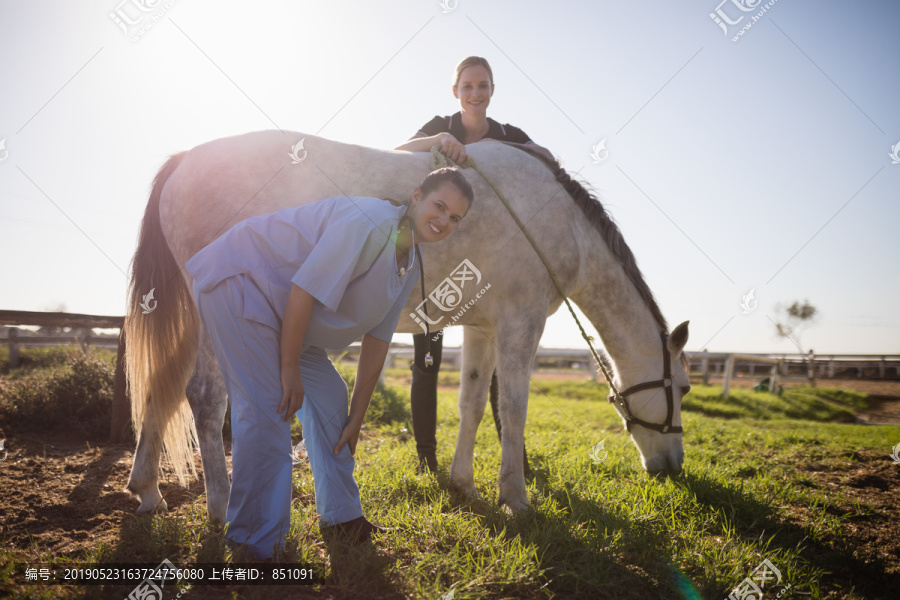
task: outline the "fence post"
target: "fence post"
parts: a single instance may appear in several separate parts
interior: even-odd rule
[[[704,357],[701,361],[702,381],[704,385],[709,385],[709,362],[708,358]],[[706,351],[704,348],[704,352]]]
[[[130,400],[127,394],[125,370],[125,356],[126,344],[124,327],[120,331],[114,380],[114,392],[111,410],[111,419],[109,439],[109,443],[123,443],[126,432],[126,426],[130,419]],[[137,424],[135,430],[136,432],[141,425]]]
[[[88,355],[90,352],[91,336],[92,332],[91,328],[83,328],[81,334],[77,338],[83,354]]]
[[[386,356],[381,370],[379,375],[378,382],[382,385],[386,384],[385,374],[387,369],[393,367],[393,356],[389,351]]]
[[[770,381],[770,385],[769,389],[771,394],[778,394],[779,376],[779,368],[782,363],[777,361],[771,368]]]
[[[734,354],[729,354],[725,362],[725,369],[723,385],[723,397],[727,399],[730,393],[730,387],[732,375],[734,367]]]
[[[17,368],[19,367],[19,348],[16,339],[18,336],[18,331],[16,327],[8,328],[9,366],[10,369]]]
[[[810,387],[816,387],[815,376],[815,357],[813,349],[810,349],[808,353],[807,376]]]

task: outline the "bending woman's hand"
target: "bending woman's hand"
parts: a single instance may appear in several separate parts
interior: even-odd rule
[[[303,405],[305,391],[299,366],[289,368],[282,368],[281,373],[281,382],[283,394],[281,402],[278,410],[278,414],[284,413],[284,420],[288,421]]]
[[[440,136],[441,147],[442,153],[450,158],[459,165],[466,160],[467,155],[465,145],[460,142],[450,133],[442,133]]]
[[[333,450],[335,456],[339,454],[345,444],[349,445],[351,454],[355,453],[356,448],[363,422],[387,355],[389,343],[367,334],[363,338],[360,350],[356,379],[350,400],[350,408],[348,418],[337,443]]]
[[[308,292],[293,284],[285,307],[280,347],[280,375],[282,390],[282,398],[278,411],[278,415],[284,413],[284,421],[289,421],[293,414],[302,407],[304,398],[304,388],[299,366],[305,331],[311,317],[314,305],[314,299]]]
[[[362,422],[357,422],[353,419],[349,418],[347,423],[344,427],[338,442],[333,451],[333,455],[337,456],[340,452],[346,443],[349,447],[351,455],[355,455],[355,453],[361,429]]]

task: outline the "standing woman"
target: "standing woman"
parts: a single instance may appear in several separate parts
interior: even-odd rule
[[[452,233],[473,202],[472,188],[458,169],[446,168],[431,172],[413,192],[408,208],[372,197],[332,198],[251,218],[237,224],[190,259],[185,266],[194,279],[193,295],[223,373],[232,410],[232,487],[226,515],[228,541],[248,548],[257,559],[269,558],[282,547],[290,526],[292,474],[290,419],[298,410],[315,485],[316,508],[324,530],[346,535],[359,542],[380,529],[365,519],[353,470],[355,450],[363,421],[402,309],[423,269],[416,244],[440,241]],[[341,349],[362,336],[357,375],[348,411],[348,388],[326,355],[326,349]]]
[[[461,111],[447,117],[436,116],[419,130],[410,140],[399,146],[395,150],[428,151],[435,145],[441,146],[442,152],[459,164],[467,158],[465,145],[488,139],[528,144],[555,163],[552,153],[535,143],[522,130],[508,124],[501,124],[485,115],[495,88],[491,69],[486,59],[470,55],[457,65],[452,90],[460,105]],[[442,336],[431,343],[430,348],[433,355],[433,364],[425,365],[426,334],[418,334],[414,336],[415,356],[412,371],[411,400],[411,414],[418,455],[418,472],[437,470],[436,449],[436,423],[437,383],[441,360]],[[499,387],[495,371],[490,388],[490,399],[493,417],[499,436],[501,432],[498,403]],[[524,462],[526,475],[530,471],[526,455]]]

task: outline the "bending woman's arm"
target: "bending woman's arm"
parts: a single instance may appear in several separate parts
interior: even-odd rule
[[[371,398],[384,365],[390,343],[367,334],[363,338],[360,351],[357,373],[350,401],[349,417],[333,453],[337,455],[345,444],[349,444],[350,453],[354,455],[361,429]]]
[[[293,284],[286,305],[282,326],[280,355],[281,359],[281,380],[283,395],[278,411],[279,415],[284,411],[284,420],[287,421],[303,406],[304,390],[299,364],[305,333],[313,311],[315,300],[313,296],[298,286]]]

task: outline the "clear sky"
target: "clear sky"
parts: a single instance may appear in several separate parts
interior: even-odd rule
[[[0,139],[6,142],[0,153],[0,308],[124,315],[126,278],[151,180],[168,155],[219,137],[277,127],[375,147],[395,147],[431,118],[459,110],[450,89],[453,67],[467,54],[489,59],[497,83],[488,116],[519,126],[593,186],[620,225],[670,323],[691,319],[689,350],[795,352],[795,344],[774,335],[780,307],[807,298],[821,313],[799,340],[819,353],[900,353],[900,320],[892,299],[900,297],[899,166],[888,156],[900,139],[899,1],[708,0],[625,2],[473,1],[313,1],[142,0],[125,1],[35,2],[0,0]],[[542,342],[546,346],[583,346],[566,310],[552,316]],[[600,164],[591,159],[592,147],[605,138],[608,155]],[[740,302],[751,289],[755,297],[745,314]],[[462,336],[451,332],[446,343],[456,345]]]

